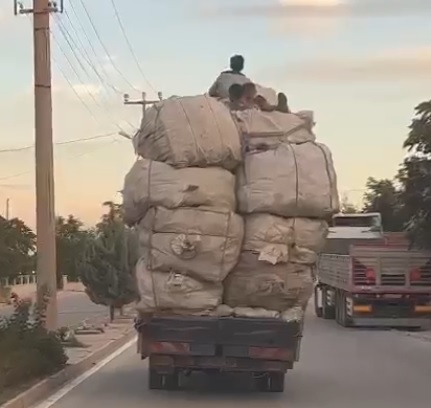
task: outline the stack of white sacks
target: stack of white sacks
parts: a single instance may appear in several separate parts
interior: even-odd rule
[[[126,177],[123,193],[126,222],[139,229],[141,257],[137,267],[137,278],[141,296],[138,309],[142,314],[161,313],[191,315],[228,315],[266,317],[299,318],[312,293],[312,268],[326,238],[327,226],[324,219],[339,209],[335,173],[330,152],[325,146],[316,143],[310,127],[310,122],[297,115],[276,112],[266,113],[256,110],[230,112],[224,103],[203,95],[199,96],[168,99],[149,109],[134,140],[135,150],[140,157]]]

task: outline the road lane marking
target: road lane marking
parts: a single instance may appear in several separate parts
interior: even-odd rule
[[[113,360],[118,357],[124,352],[136,343],[136,337],[124,345],[108,356],[93,367],[75,379],[69,382],[56,392],[47,399],[33,407],[36,408],[49,408],[82,383],[105,366]]]

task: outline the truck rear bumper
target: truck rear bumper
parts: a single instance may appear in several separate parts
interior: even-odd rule
[[[285,372],[289,369],[293,368],[293,362],[281,361],[271,361],[246,358],[222,357],[213,356],[211,357],[160,355],[151,355],[149,361],[150,367],[164,374],[169,374],[178,370],[185,370],[208,371],[213,370],[225,372]]]
[[[351,325],[358,327],[403,327],[410,328],[424,327],[430,324],[430,319],[424,318],[383,318],[361,317],[352,317],[351,320]]]

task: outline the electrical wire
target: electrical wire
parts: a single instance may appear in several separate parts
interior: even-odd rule
[[[65,40],[68,47],[84,73],[91,79],[90,75],[82,60],[78,54],[80,52],[78,46],[74,40],[64,28],[61,23],[57,23],[57,27],[59,28],[60,33]],[[104,109],[100,102],[97,100],[90,90],[86,87],[87,92],[91,95],[94,102],[102,109]],[[53,37],[58,45],[58,40],[55,39],[55,35],[56,34],[52,33]],[[82,84],[85,86],[85,82],[81,80]],[[91,62],[90,65],[91,68]],[[76,70],[75,73],[76,75]]]
[[[109,75],[102,60],[100,60],[96,49],[88,35],[83,23],[82,23],[81,19],[76,10],[73,2],[70,3],[72,12],[75,17],[75,19],[89,46],[89,48],[92,52],[97,62],[104,74],[108,79]],[[64,13],[69,22],[72,27],[74,26],[71,18],[66,8],[64,11]],[[119,90],[114,86],[113,87],[117,93],[125,94]],[[77,37],[79,37],[77,30],[75,30]]]
[[[109,146],[113,145],[113,144],[118,142],[118,141],[114,139],[108,143],[101,146],[96,147],[95,149],[89,150],[83,153],[78,154],[71,157],[69,158],[74,159],[79,158],[84,156],[90,153],[94,153],[96,151]],[[0,177],[0,181],[8,180],[11,179],[19,177],[25,175],[30,174],[34,172],[34,170],[29,170],[27,171],[8,176]]]
[[[124,26],[118,10],[116,5],[115,0],[111,0],[111,3],[118,23],[129,50],[136,65],[143,78],[145,81],[153,91],[153,92],[157,94],[156,90],[148,79],[144,72],[140,63],[135,53],[131,43],[128,37]]]
[[[91,26],[93,31],[96,36],[112,66],[127,84],[129,87],[139,92],[139,90],[132,84],[118,67],[115,63],[112,57],[102,39],[99,33],[83,0],[79,0],[82,7]]]
[[[95,104],[97,106],[101,109],[111,123],[115,126],[121,131],[125,130],[119,125],[112,120],[112,114],[109,109],[105,107],[98,101],[96,97],[82,78],[78,72],[70,58],[57,39],[54,33],[52,33],[52,37],[54,41],[65,58],[68,64],[83,87],[86,92]],[[78,54],[77,48],[74,47],[74,43],[68,38],[68,36],[61,26],[58,27],[61,27],[60,31],[65,39],[67,44],[73,55],[77,61],[82,70],[86,73],[89,78],[91,78],[85,66],[80,58]],[[77,94],[76,89],[70,81],[67,81],[74,90],[74,93]],[[128,124],[133,127],[131,123]],[[78,98],[81,100],[83,98]]]
[[[75,139],[61,142],[54,142],[54,145],[58,146],[63,145],[86,142],[87,141],[91,141],[115,136],[117,134],[112,132],[113,133],[109,133],[95,136],[86,138]],[[23,147],[6,149],[0,150],[0,153],[9,153],[20,152],[32,149],[35,147],[34,144],[32,145],[25,146]]]
[[[77,98],[85,108],[96,123],[101,124],[100,120],[99,120],[91,109],[90,107],[76,90],[66,73],[63,69],[59,63],[52,54],[52,59],[57,69],[58,69],[70,88]]]
[[[122,92],[103,77],[96,67],[92,61],[90,56],[73,23],[69,15],[66,10],[65,15],[70,27],[74,34],[74,37],[72,34],[68,33],[66,27],[63,24],[63,27],[61,21],[56,15],[55,17],[57,24],[61,30],[67,32],[69,37],[74,44],[79,43],[81,54],[87,63],[98,78],[102,84],[106,86],[117,94],[123,95],[124,93]],[[106,74],[106,70],[104,69],[105,77],[109,77]],[[103,64],[99,64],[98,59],[97,62],[103,69]],[[76,41],[72,40],[75,36]],[[89,43],[91,44],[91,40]],[[96,58],[97,60],[97,53]]]

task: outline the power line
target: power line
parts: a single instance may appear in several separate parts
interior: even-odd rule
[[[52,59],[55,65],[60,72],[70,88],[77,98],[86,109],[94,120],[97,123],[101,125],[101,123],[89,106],[81,96],[76,90],[74,86],[61,66],[57,61],[53,55],[52,54]]]
[[[110,77],[102,61],[100,60],[96,49],[88,35],[83,23],[76,10],[73,2],[70,3],[72,12],[74,15],[79,27],[88,43],[89,47],[93,54],[97,63],[100,67],[106,77],[106,78]],[[72,20],[67,10],[65,10],[65,14],[71,26],[73,27]],[[111,87],[116,91],[114,92],[124,94],[114,86]],[[79,37],[76,29],[75,31],[78,38]]]
[[[80,52],[78,46],[74,40],[67,31],[62,25],[62,24],[55,20],[59,29],[61,34],[65,40],[68,47],[84,73],[91,79],[90,75],[82,60],[78,54]],[[105,109],[81,79],[81,82],[84,86],[94,102],[103,110]],[[58,43],[55,39],[54,33],[52,33],[54,40]],[[109,112],[107,114],[110,120],[111,120]],[[90,68],[92,66],[90,62]],[[85,60],[85,56],[83,59]],[[76,70],[75,73],[76,75]]]
[[[109,52],[100,35],[83,0],[79,0],[82,7],[83,8],[85,13],[96,36],[112,66],[128,85],[131,88],[137,91],[139,91],[125,76],[122,71],[118,68]]]
[[[103,85],[105,85],[112,90],[117,94],[123,95],[123,93],[102,76],[92,61],[90,56],[73,23],[69,15],[66,10],[65,14],[71,29],[75,35],[76,43],[73,39],[73,36],[69,33],[64,25],[62,26],[61,20],[57,18],[56,22],[60,29],[68,35],[70,40],[77,46],[76,42],[78,42],[82,51],[81,50],[81,54],[87,63]],[[101,68],[104,66],[100,64]]]
[[[75,159],[94,152],[101,149],[112,145],[113,144],[119,142],[115,139],[101,146],[97,146],[95,149],[91,149],[85,152],[74,155],[69,158],[71,159]],[[31,170],[19,173],[8,176],[0,177],[0,181],[8,180],[32,173],[34,171],[32,170]]]
[[[96,97],[82,78],[78,71],[75,67],[68,55],[59,42],[53,32],[52,35],[54,41],[65,58],[68,64],[74,73],[76,77],[83,87],[86,92],[92,100],[103,112],[106,116],[109,121],[121,131],[125,130],[112,119],[113,114],[109,108],[105,107],[98,101]],[[91,80],[91,76],[89,75],[87,70],[83,63],[79,57],[77,49],[73,46],[74,44],[68,38],[67,34],[63,30],[62,34],[79,65],[84,72]],[[67,79],[67,75],[63,71],[63,75],[77,97],[79,95],[71,81]],[[109,100],[104,97],[105,103],[109,104]],[[128,121],[126,122],[132,127],[136,127]],[[83,102],[83,99],[79,96],[78,98]],[[96,118],[97,123],[101,122]],[[85,104],[87,107],[89,105]],[[93,112],[92,115],[94,117]]]
[[[112,132],[113,133],[109,133],[95,136],[86,138],[75,139],[62,142],[56,142],[53,144],[59,146],[61,145],[65,145],[84,142],[89,141],[115,136],[117,134]],[[13,148],[0,150],[0,153],[11,153],[24,151],[29,150],[34,148],[34,145],[30,145],[18,148]]]
[[[157,92],[151,83],[146,76],[138,59],[135,53],[127,34],[118,10],[116,6],[115,0],[111,0],[112,7],[113,7],[116,18],[121,30],[128,47],[131,54],[138,69],[143,77],[143,78],[152,90],[157,94]]]

